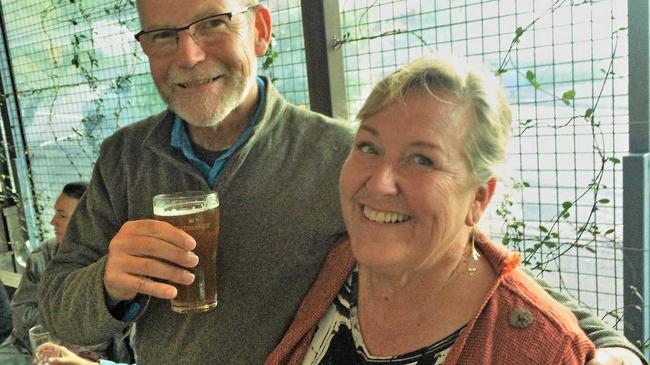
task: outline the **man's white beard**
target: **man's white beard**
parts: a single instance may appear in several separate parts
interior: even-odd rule
[[[221,95],[216,95],[212,94],[193,97],[191,101],[179,98],[161,95],[171,110],[191,125],[198,127],[212,127],[217,125],[225,119],[237,108],[242,104],[251,87],[250,85],[256,81],[252,78],[248,79],[238,73],[227,70],[230,72],[221,73],[223,80],[218,80],[215,82],[224,82]],[[197,79],[210,77],[211,74],[203,76],[196,77]]]
[[[193,105],[187,105],[187,102],[181,103],[176,100],[169,104],[171,110],[173,111],[189,124],[199,127],[206,127],[218,125],[242,103],[245,96],[243,88],[245,89],[245,85],[237,85],[234,87],[228,87],[218,100],[213,94],[200,97],[196,97],[192,102]]]

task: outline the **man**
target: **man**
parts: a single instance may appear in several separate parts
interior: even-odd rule
[[[343,124],[288,104],[268,80],[256,76],[256,58],[265,54],[271,34],[270,11],[251,0],[139,0],[137,4],[142,30],[136,36],[149,60],[153,81],[170,110],[119,130],[103,143],[90,186],[70,226],[66,242],[48,270],[48,277],[43,286],[41,308],[45,323],[59,336],[73,342],[98,342],[135,321],[135,344],[138,364],[260,364],[280,339],[332,243],[344,230],[338,203],[337,182],[340,168],[352,144],[351,131]],[[220,194],[221,224],[217,272],[219,303],[216,308],[203,314],[185,315],[171,313],[169,299],[175,297],[176,289],[165,282],[188,284],[194,279],[186,269],[197,265],[197,258],[191,251],[195,243],[189,235],[163,222],[152,220],[152,196],[182,190],[214,190]]]

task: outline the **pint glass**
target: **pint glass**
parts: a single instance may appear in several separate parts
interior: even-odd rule
[[[216,269],[216,261],[220,221],[219,201],[216,192],[180,192],[176,193],[156,195],[153,199],[153,211],[155,219],[167,222],[191,235],[196,240],[196,246],[193,251],[199,258],[198,265],[191,269],[183,268],[191,271],[195,276],[194,282],[189,285],[170,283],[176,287],[177,295],[171,302],[172,311],[180,313],[194,313],[207,311],[217,306]]]

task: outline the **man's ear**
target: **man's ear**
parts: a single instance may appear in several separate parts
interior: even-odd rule
[[[478,223],[483,214],[490,202],[494,194],[496,187],[496,177],[493,176],[485,183],[479,186],[476,190],[474,195],[474,199],[471,204],[468,212],[466,218],[466,226],[473,226]]]
[[[256,56],[259,57],[263,56],[266,52],[271,40],[272,30],[272,25],[270,13],[268,9],[259,3],[255,8],[254,21],[254,27],[256,32],[255,37],[255,44],[254,44]]]

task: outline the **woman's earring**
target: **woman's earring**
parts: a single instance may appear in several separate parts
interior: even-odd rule
[[[476,264],[478,262],[480,258],[480,254],[476,248],[475,243],[475,231],[474,226],[472,226],[471,233],[471,250],[470,254],[472,259]],[[477,269],[475,265],[472,265],[472,263],[470,260],[467,271],[469,276],[473,276],[476,273]]]

